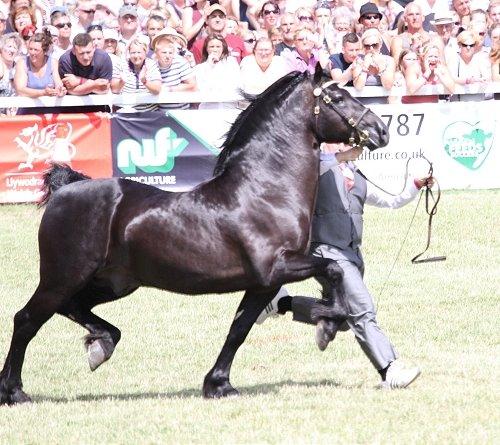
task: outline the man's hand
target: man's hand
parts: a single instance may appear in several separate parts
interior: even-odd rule
[[[432,176],[428,176],[423,178],[418,179],[414,179],[415,186],[419,189],[420,189],[425,186],[427,186],[430,188],[432,188],[434,184],[434,179]]]
[[[62,81],[64,85],[67,89],[72,89],[81,84],[80,83],[81,78],[76,76],[73,74],[65,74],[62,80]]]
[[[96,92],[105,92],[109,89],[110,83],[107,79],[97,79],[92,82],[94,82],[94,86],[93,90]]]

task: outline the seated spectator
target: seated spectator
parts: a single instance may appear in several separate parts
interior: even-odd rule
[[[146,36],[138,36],[129,43],[126,54],[126,63],[122,64],[122,70],[118,77],[113,77],[111,84],[112,93],[144,93],[159,94],[162,87],[161,76],[156,62],[146,57],[149,41]],[[158,109],[157,104],[140,104],[133,107],[139,111],[149,111]]]
[[[357,34],[352,32],[344,35],[342,42],[342,52],[340,53],[332,54],[329,59],[330,61],[330,71],[332,79],[342,85],[353,86],[353,74],[352,70],[355,65],[352,64],[363,54],[361,47],[361,41]]]
[[[449,65],[450,71],[456,83],[460,85],[466,85],[478,83],[482,83],[491,81],[491,65],[487,55],[483,52],[476,52],[477,47],[479,40],[476,34],[471,31],[463,31],[458,35],[457,39],[459,47],[459,53],[450,61]],[[462,100],[466,98],[463,96]]]
[[[69,94],[75,95],[100,94],[104,94],[109,91],[110,83],[112,76],[112,63],[108,54],[104,50],[94,48],[91,36],[86,33],[82,33],[75,36],[72,49],[67,51],[60,57],[59,64],[59,74]]]
[[[15,95],[15,90],[13,84],[15,62],[20,52],[20,47],[22,43],[17,33],[8,33],[0,36],[0,97],[7,97]],[[11,115],[16,113],[10,108],[0,108],[0,115]]]
[[[239,37],[231,34],[226,34],[225,29],[227,18],[226,10],[220,4],[213,4],[207,9],[206,30],[208,34],[218,34],[223,36],[227,44],[229,51],[229,55],[232,56],[240,63],[241,59],[247,55],[243,44],[243,40]],[[196,40],[191,49],[197,64],[202,61],[202,49],[204,45],[205,38],[201,38]]]
[[[49,31],[35,33],[28,42],[28,56],[20,59],[16,65],[16,70],[14,80],[14,84],[18,95],[34,98],[45,96],[55,96],[60,97],[66,94],[66,90],[59,76],[57,59],[50,56],[49,52],[52,42],[52,38]]]
[[[57,7],[52,9],[50,16],[50,21],[51,25],[58,29],[59,33],[57,41],[54,45],[64,51],[65,51],[71,48],[71,43],[72,23],[70,18],[65,7]]]
[[[411,64],[405,72],[405,76],[407,91],[410,96],[403,97],[402,103],[421,103],[438,102],[439,97],[437,94],[431,95],[411,96],[416,93],[421,92],[423,87],[427,85],[442,85],[444,89],[445,93],[452,94],[455,88],[455,83],[444,61],[441,57],[440,48],[433,44],[427,44],[422,50],[419,57],[419,64]]]
[[[179,34],[172,30],[166,29],[157,34],[153,42],[153,46],[155,54],[155,58],[158,64],[161,76],[162,84],[162,88],[171,92],[175,92],[192,91],[196,89],[196,83],[194,73],[189,62],[179,52],[180,50],[177,42]],[[158,105],[160,110],[177,109],[185,109],[189,108],[189,104],[185,103],[163,103]],[[183,52],[185,50],[181,47]]]
[[[243,59],[240,65],[241,79],[242,90],[246,93],[251,94],[258,94],[262,92],[273,83],[289,72],[285,61],[279,56],[275,55],[274,51],[274,47],[270,39],[265,37],[259,39],[256,43],[254,50],[254,54],[248,56]]]
[[[227,43],[223,37],[216,34],[211,34],[205,40],[202,52],[202,63],[195,66],[196,82],[198,86],[198,90],[202,92],[230,94],[236,92],[240,86],[240,69],[236,59],[229,54]],[[218,108],[235,108],[232,102],[225,103],[201,103],[199,109]]]
[[[296,27],[296,22],[295,15],[287,12],[288,13],[283,14],[279,27],[281,34],[282,42],[275,46],[275,54],[280,55],[285,50],[292,51],[294,48],[294,42]],[[247,52],[249,53],[253,52],[253,47],[251,51]]]

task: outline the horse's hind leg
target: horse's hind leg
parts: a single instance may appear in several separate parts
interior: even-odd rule
[[[231,386],[229,379],[230,369],[235,355],[238,349],[245,340],[251,328],[255,322],[259,314],[274,296],[278,289],[274,288],[260,291],[247,291],[244,296],[238,308],[226,340],[213,368],[209,371],[205,377],[203,387],[203,395],[207,398],[219,398],[234,395],[238,395],[238,391]]]
[[[14,317],[14,328],[10,348],[3,368],[0,374],[0,404],[10,404],[30,402],[30,398],[23,392],[21,375],[26,349],[29,343],[33,338],[44,323],[50,319],[58,309],[65,297],[58,293],[41,290],[39,286],[32,297],[23,309],[16,313]]]
[[[113,353],[115,348],[121,337],[121,333],[119,329],[91,312],[91,306],[86,298],[87,294],[87,290],[85,289],[70,300],[71,301],[57,312],[65,316],[88,330],[89,334],[84,337],[84,345],[88,355],[88,360],[91,371],[96,370],[99,366],[110,358]]]

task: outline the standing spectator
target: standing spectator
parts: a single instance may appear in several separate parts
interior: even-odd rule
[[[362,53],[361,46],[361,41],[359,37],[356,33],[351,32],[344,35],[342,42],[342,52],[330,55],[330,71],[332,79],[338,82],[342,85],[353,86],[353,62],[355,62]]]
[[[328,42],[328,46],[329,54],[334,54],[342,52],[342,39],[347,33],[354,32],[354,17],[349,9],[345,6],[340,6],[334,10],[332,16],[333,26],[334,30],[331,36],[331,40]]]
[[[101,24],[105,28],[113,28],[117,26],[118,14],[119,9],[118,6],[118,2],[114,1],[104,0],[96,0],[96,11],[94,17],[95,23]]]
[[[19,7],[11,12],[11,22],[13,25],[13,31],[21,34],[22,30],[28,27],[32,27],[36,28],[37,23],[36,18],[32,9],[22,6],[24,7]]]
[[[147,57],[152,57],[154,51],[152,47],[152,43],[155,36],[161,31],[165,28],[165,20],[162,16],[154,15],[149,17],[146,21],[145,28],[146,34],[151,42],[148,51]]]
[[[284,50],[293,51],[294,49],[294,42],[296,27],[296,22],[295,15],[287,12],[282,16],[279,28],[280,28],[282,37],[282,42],[275,46],[275,54],[280,55]]]
[[[59,35],[58,33],[57,47],[64,51],[65,51],[71,48],[71,43],[72,23],[68,14],[65,7],[56,7],[51,10],[50,19],[51,25],[58,29]]]
[[[369,29],[363,33],[361,39],[364,52],[364,57],[358,59],[352,70],[353,82],[354,86],[357,90],[361,90],[366,86],[382,86],[387,90],[391,90],[393,84],[395,68],[395,64],[393,58],[389,56],[381,54],[380,49],[382,45],[382,37],[379,31],[375,29]],[[380,98],[363,98],[362,103],[366,104],[373,103],[381,103]]]
[[[8,33],[0,36],[0,97],[7,97],[15,95],[15,90],[13,86],[14,71],[15,61],[19,54],[22,42],[17,33]],[[11,108],[0,108],[0,115],[10,114],[15,114]]]
[[[455,83],[446,65],[441,57],[441,51],[439,47],[431,43],[425,46],[419,56],[419,65],[410,65],[406,71],[405,76],[407,91],[410,96],[403,97],[402,103],[437,103],[439,98],[437,94],[431,95],[411,96],[418,92],[426,92],[421,89],[427,85],[442,85],[446,94],[454,94]]]
[[[210,2],[207,0],[196,0],[192,1],[186,0],[182,10],[182,25],[183,33],[187,38],[189,43],[193,42],[202,37],[202,29],[209,14]]]
[[[306,7],[300,7],[296,10],[295,14],[297,22],[301,27],[308,29],[315,34],[315,39],[317,44],[319,44],[316,31],[316,27],[313,9]]]
[[[93,0],[76,0],[75,8],[73,13],[74,19],[72,22],[73,28],[72,32],[72,36],[76,36],[76,34],[85,33],[87,29],[94,21],[96,9],[96,2]]]
[[[393,38],[391,45],[391,54],[395,60],[398,60],[400,52],[404,49],[410,48],[418,53],[421,47],[425,44],[430,41],[430,35],[424,30],[423,25],[424,18],[421,11],[421,7],[413,2],[405,7],[403,18],[407,30]]]
[[[104,45],[102,49],[109,54],[113,62],[114,58],[112,56],[120,57],[122,54],[119,52],[118,43],[119,36],[117,31],[113,29],[106,28],[103,29],[103,33]],[[114,62],[113,67],[115,66]]]
[[[407,89],[406,78],[408,75],[408,71],[411,66],[416,66],[420,73],[421,73],[418,56],[412,49],[403,49],[401,52],[396,66],[392,90],[393,94],[388,99],[388,103],[392,104],[395,103],[405,103],[405,96]]]
[[[395,29],[397,24],[397,20],[400,15],[404,10],[404,9],[399,3],[394,0],[373,0],[379,11],[387,21],[387,26],[389,30]],[[445,0],[437,0],[440,1],[447,1]],[[422,0],[426,2],[428,0]]]
[[[125,54],[127,48],[130,42],[135,39],[140,32],[138,17],[138,13],[136,7],[131,5],[125,5],[120,8],[118,21],[119,27],[119,40],[118,44],[120,48],[121,53]]]
[[[283,52],[281,56],[284,57],[288,65],[289,72],[297,70],[302,72],[307,71],[314,73],[316,65],[320,60],[320,56],[319,52],[315,47],[316,40],[315,36],[311,30],[305,27],[299,27],[296,32],[294,42],[295,49],[290,52]],[[325,60],[322,66],[326,66],[329,61]]]
[[[122,70],[118,77],[113,77],[111,84],[112,93],[149,93],[157,95],[161,90],[161,76],[156,62],[146,57],[149,40],[144,36],[138,36],[131,41],[127,49],[126,58],[126,63],[122,64]],[[140,104],[133,107],[139,111],[148,111],[157,110],[157,104]]]
[[[470,0],[452,0],[452,8],[458,15],[461,25],[464,29],[467,28],[470,23],[470,16],[471,12],[470,5]]]
[[[500,82],[500,28],[497,24],[496,28],[497,34],[497,40],[493,40],[492,49],[489,56],[490,61],[491,65],[491,69],[492,81],[496,82]],[[495,93],[495,99],[497,99],[496,95],[499,93]]]
[[[314,15],[316,27],[316,31],[318,35],[319,46],[329,54],[332,52],[329,43],[333,41],[333,36],[335,32],[332,22],[332,12],[327,2],[322,1],[318,3],[314,11]]]
[[[213,4],[207,9],[206,30],[208,34],[217,34],[223,36],[227,44],[229,51],[229,55],[234,56],[239,64],[243,57],[247,55],[243,44],[243,40],[238,36],[230,34],[226,34],[225,28],[227,17],[225,8],[218,4]],[[205,38],[197,39],[191,49],[197,64],[202,61],[202,47],[203,49]]]
[[[465,85],[488,82],[491,81],[491,65],[487,55],[483,52],[476,52],[477,47],[479,40],[474,32],[470,31],[463,31],[458,35],[457,39],[460,50],[456,57],[450,61],[449,65],[450,71],[456,83],[460,85]],[[466,100],[467,96],[458,98],[461,100]],[[472,96],[467,99],[472,100],[474,97]]]
[[[360,15],[358,20],[362,27],[362,33],[369,29],[376,29],[380,31],[381,21],[382,17],[383,17],[376,4],[371,2],[369,2],[362,5],[360,9]],[[389,40],[387,37],[386,39],[382,33],[382,46],[380,50],[381,54],[390,55],[389,46],[390,48]]]
[[[433,37],[432,41],[437,42],[442,49],[442,53],[447,63],[457,54],[459,50],[456,38],[452,36],[454,22],[451,11],[439,11],[434,14],[434,20],[431,21],[431,25],[435,28],[437,36]]]
[[[56,96],[60,97],[67,93],[58,72],[58,61],[49,54],[49,52],[52,42],[52,38],[49,31],[35,33],[28,42],[28,56],[20,59],[16,65],[16,70],[14,80],[15,88],[19,96],[24,96],[34,98],[45,96]]]
[[[234,57],[230,56],[227,43],[223,37],[216,34],[208,36],[205,40],[202,53],[203,57],[202,62],[195,67],[196,82],[198,86],[198,90],[202,92],[229,94],[235,94],[240,85],[240,71],[239,66]],[[234,108],[233,102],[223,103],[201,103],[199,109],[226,108]]]
[[[174,92],[193,91],[196,87],[196,83],[193,71],[189,63],[179,52],[176,40],[176,36],[172,36],[171,32],[164,30],[155,37],[152,45],[155,52],[155,57],[159,67],[162,83],[162,88],[170,92]],[[167,104],[159,104],[159,109],[163,110],[174,109],[185,109],[189,108],[189,104],[185,103],[169,103]]]
[[[500,24],[500,1],[498,0],[492,0],[488,8],[488,19],[491,25],[498,24]]]
[[[259,38],[256,43],[253,54],[248,56],[243,59],[240,65],[241,77],[241,83],[243,91],[250,94],[259,94],[281,77],[288,73],[288,69],[286,63],[281,57],[276,55],[272,41],[268,38]]]
[[[278,26],[280,21],[281,13],[279,6],[273,1],[265,1],[262,6],[259,13],[260,25],[260,30],[267,32],[267,31]]]
[[[435,19],[435,14],[439,12],[449,11],[449,0],[413,0],[413,3],[418,5],[421,9],[422,14],[424,18],[423,27],[426,31],[432,30],[431,20]]]
[[[6,30],[7,16],[3,9],[0,9],[0,36],[4,34]]]
[[[75,95],[100,94],[104,94],[108,92],[112,75],[112,63],[108,54],[104,50],[94,48],[91,36],[87,33],[76,34],[73,40],[73,47],[62,55],[59,61],[59,74],[69,94]]]
[[[253,31],[247,29],[242,32],[242,36],[245,52],[247,54],[251,54],[253,53],[253,49],[257,40],[256,33]]]

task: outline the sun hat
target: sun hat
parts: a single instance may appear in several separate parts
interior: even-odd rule
[[[382,15],[379,10],[376,4],[375,4],[371,2],[367,2],[361,6],[359,16],[358,22],[359,22],[363,19],[362,18],[364,15],[373,14],[377,15],[380,20],[382,17]]]
[[[209,17],[213,12],[218,11],[222,12],[226,17],[227,15],[227,13],[225,8],[221,5],[217,3],[218,4],[212,4],[208,9],[207,13],[207,17]]]
[[[119,39],[118,33],[115,29],[109,28],[104,28],[103,31],[103,39],[106,40],[113,40],[118,41]]]
[[[167,37],[172,37],[176,39],[184,48],[186,48],[188,44],[188,42],[185,36],[177,32],[174,28],[168,27],[167,27],[163,29],[153,38],[152,43],[152,48],[155,49],[156,45],[162,38]]]
[[[430,24],[434,26],[448,24],[453,24],[454,20],[452,15],[450,11],[440,10],[442,11],[435,12],[434,16],[434,20],[430,20]]]

